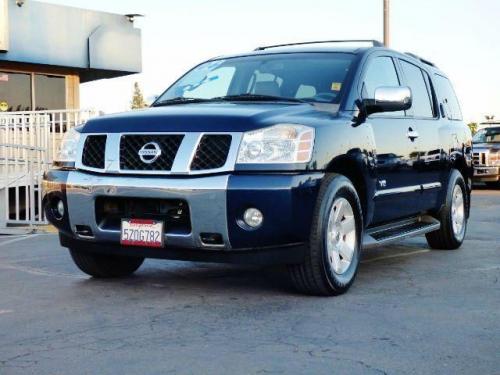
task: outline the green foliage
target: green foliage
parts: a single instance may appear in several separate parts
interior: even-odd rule
[[[476,122],[472,122],[467,124],[470,129],[472,133],[473,136],[477,131],[478,127],[478,125]]]
[[[145,100],[138,82],[134,82],[134,88],[133,95],[131,103],[131,107],[130,107],[132,110],[144,108],[148,106]]]

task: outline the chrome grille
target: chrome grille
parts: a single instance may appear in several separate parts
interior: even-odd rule
[[[234,169],[242,136],[241,132],[214,133],[192,132],[185,133],[119,133],[97,134],[84,134],[79,149],[81,154],[76,163],[76,169],[88,170],[96,173],[142,175],[199,175],[209,173],[227,172]],[[95,152],[88,153],[89,146],[85,147],[86,143],[96,145],[98,140],[100,141],[99,148],[100,161],[90,161],[96,156]]]
[[[217,134],[213,135],[204,135],[201,139],[190,167],[193,170],[205,170],[221,168],[225,165],[231,144],[232,136],[225,134]]]
[[[120,169],[127,171],[170,171],[184,136],[183,134],[156,135],[122,135],[120,143]],[[154,141],[161,148],[161,156],[156,160],[149,164],[143,162],[139,156],[139,152],[143,146]]]
[[[474,152],[473,155],[473,165],[480,166],[487,166],[488,164],[488,154],[485,152]]]
[[[105,165],[105,152],[107,135],[91,135],[86,138],[83,150],[82,159],[82,164],[88,167],[93,168],[100,169],[104,169]]]

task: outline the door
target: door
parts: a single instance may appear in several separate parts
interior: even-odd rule
[[[410,122],[414,126],[418,136],[418,142],[416,143],[418,147],[418,159],[415,161],[419,182],[422,186],[422,192],[419,197],[418,202],[419,211],[424,211],[439,207],[439,198],[443,183],[443,175],[446,169],[445,158],[446,153],[442,145],[441,138],[442,132],[446,130],[440,128],[442,122],[439,121],[439,114],[437,108],[435,96],[428,73],[423,70],[414,64],[400,58],[401,69],[403,76],[404,84],[410,87],[412,91],[412,106],[410,110],[407,114]]]
[[[377,224],[413,215],[418,211],[417,202],[420,192],[420,184],[417,179],[414,164],[418,157],[417,152],[418,140],[413,137],[415,130],[415,125],[406,119],[404,111],[375,114],[369,116],[366,122],[372,125],[375,139],[377,154],[377,191],[375,197],[375,208],[373,224]],[[375,88],[383,86],[400,86],[401,81],[398,75],[393,58],[389,56],[379,56],[369,60],[363,79],[362,94],[364,98],[374,98]]]

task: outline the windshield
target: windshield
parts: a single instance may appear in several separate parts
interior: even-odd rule
[[[233,99],[240,97],[264,97],[277,100],[281,98],[285,99],[337,104],[340,102],[343,84],[351,65],[353,55],[345,53],[296,53],[288,54],[259,55],[216,60],[202,64],[190,71],[157,99],[155,106],[162,102],[183,99],[216,100],[229,96]]]
[[[475,135],[473,138],[473,142],[476,143],[500,143],[500,127],[494,127],[496,128],[491,128],[479,130]]]

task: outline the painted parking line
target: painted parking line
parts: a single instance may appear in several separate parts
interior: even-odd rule
[[[10,239],[15,238],[26,237],[30,234],[19,234],[15,235],[7,234],[3,234],[5,235],[0,235],[0,240],[5,239]]]
[[[361,263],[370,263],[383,260],[401,257],[405,257],[410,256],[417,255],[430,252],[431,251],[427,249],[423,249],[423,250],[401,253],[378,257],[362,261]]]
[[[25,240],[26,239],[34,238],[40,236],[40,234],[35,234],[33,235],[26,235],[8,240],[6,241],[0,242],[0,247],[6,246],[10,244]]]
[[[5,241],[0,241],[0,247],[9,245],[10,244],[25,240],[43,236],[45,237],[55,235],[51,233],[40,233],[38,234],[19,235],[15,236],[9,236],[9,239]]]
[[[89,278],[83,275],[74,274],[59,272],[53,272],[37,268],[25,266],[18,264],[0,263],[0,269],[9,270],[13,270],[39,276],[60,277],[64,278],[79,279],[86,279]],[[15,238],[0,243],[0,247],[2,247],[25,240],[35,238],[41,236],[47,236],[43,234],[33,234],[31,235],[27,235],[19,236]],[[5,310],[0,310],[0,315],[4,311],[9,311]],[[26,259],[23,260],[26,261]]]
[[[13,270],[38,276],[57,277],[61,278],[82,279],[87,279],[90,277],[83,275],[74,274],[59,272],[54,272],[32,267],[24,266],[17,264],[0,263],[0,269],[9,270]]]

